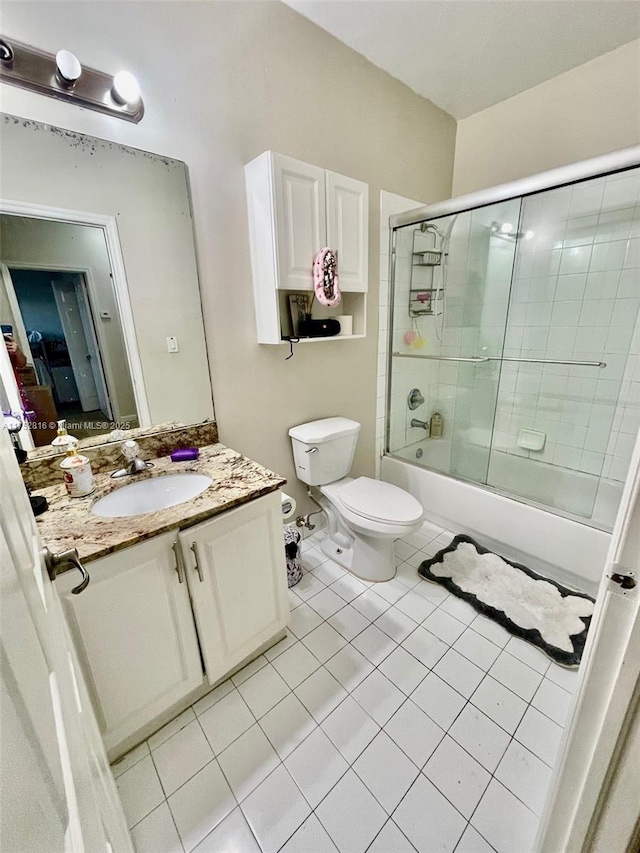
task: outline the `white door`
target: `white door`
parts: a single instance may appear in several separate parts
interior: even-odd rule
[[[51,281],[56,304],[65,336],[70,359],[79,393],[82,411],[94,411],[99,409],[99,399],[91,363],[91,356],[81,318],[75,286],[72,281]]]
[[[290,290],[313,290],[312,266],[316,253],[326,245],[325,174],[323,169],[277,154],[273,154],[274,183],[276,222],[276,240],[278,271],[278,288]]]
[[[286,626],[289,612],[287,594],[286,567],[283,542],[280,492],[274,492],[185,531],[180,536],[208,680],[212,685]]]
[[[170,532],[92,562],[90,566],[93,581],[82,595],[74,595],[72,589],[76,581],[72,573],[64,573],[55,581],[80,658],[81,664],[107,750],[116,752],[122,743],[203,684],[204,678],[188,590],[179,556],[176,535]]]
[[[9,437],[4,426],[0,431],[0,493],[3,497],[0,518],[0,603],[3,630],[0,635],[0,677],[2,689],[2,711],[0,781],[2,800],[2,852],[12,853],[132,853],[132,847],[113,780],[55,591],[45,568],[39,536]]]
[[[368,290],[368,184],[338,174],[326,171],[326,182],[327,245],[338,252],[338,268],[340,289],[346,292],[351,291],[364,292]]]
[[[640,786],[637,766],[634,775],[635,790],[628,791],[630,802],[614,795],[615,787],[610,787],[620,759],[619,749],[639,719],[640,701],[637,693],[640,682],[640,485],[640,435],[637,441],[613,534],[582,663],[580,680],[565,733],[563,747],[548,797],[535,849],[541,853],[580,853],[597,849],[623,853],[634,848],[619,840],[625,838],[630,842],[640,817]],[[609,831],[615,826],[617,842],[603,840],[602,833]],[[601,845],[597,848],[591,845],[597,836]]]
[[[73,278],[80,317],[89,353],[89,361],[96,387],[100,410],[111,420],[113,420],[113,413],[108,393],[107,386],[92,315],[87,288],[83,275],[77,274]]]

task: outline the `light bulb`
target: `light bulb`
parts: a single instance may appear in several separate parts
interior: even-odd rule
[[[65,84],[73,84],[78,80],[82,73],[82,68],[81,64],[75,55],[71,52],[67,50],[59,50],[56,55],[56,61],[57,75],[60,81]]]
[[[112,91],[112,95],[117,102],[124,105],[136,103],[140,98],[140,88],[137,80],[131,72],[127,71],[120,71],[114,77]]]
[[[510,223],[503,223],[500,227],[500,232],[504,234],[510,234],[513,230],[514,226]]]

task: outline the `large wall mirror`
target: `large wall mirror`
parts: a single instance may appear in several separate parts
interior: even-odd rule
[[[67,419],[70,434],[88,439],[117,430],[171,422],[194,423],[214,417],[200,302],[186,164],[179,161],[5,114],[0,129],[2,143],[0,218],[0,320],[4,343],[0,350],[0,370],[10,398],[2,401],[3,409],[28,413],[20,442],[25,449],[49,446],[59,419]]]

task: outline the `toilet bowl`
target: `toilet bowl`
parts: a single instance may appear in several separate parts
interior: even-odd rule
[[[310,486],[309,493],[321,507],[327,520],[328,534],[320,546],[325,554],[356,576],[367,581],[386,581],[394,577],[396,571],[393,550],[393,541],[421,529],[423,509],[420,503],[406,491],[385,482],[364,477],[354,479],[347,476],[352,465],[360,424],[345,418],[335,417],[303,424],[290,430],[298,478]]]

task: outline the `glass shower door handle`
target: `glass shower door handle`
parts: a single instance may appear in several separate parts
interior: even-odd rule
[[[392,357],[408,358],[430,360],[457,362],[472,363],[485,363],[496,359],[491,357],[477,356],[472,357],[452,356],[448,356],[428,355],[412,353],[404,353],[396,351],[392,353]]]

